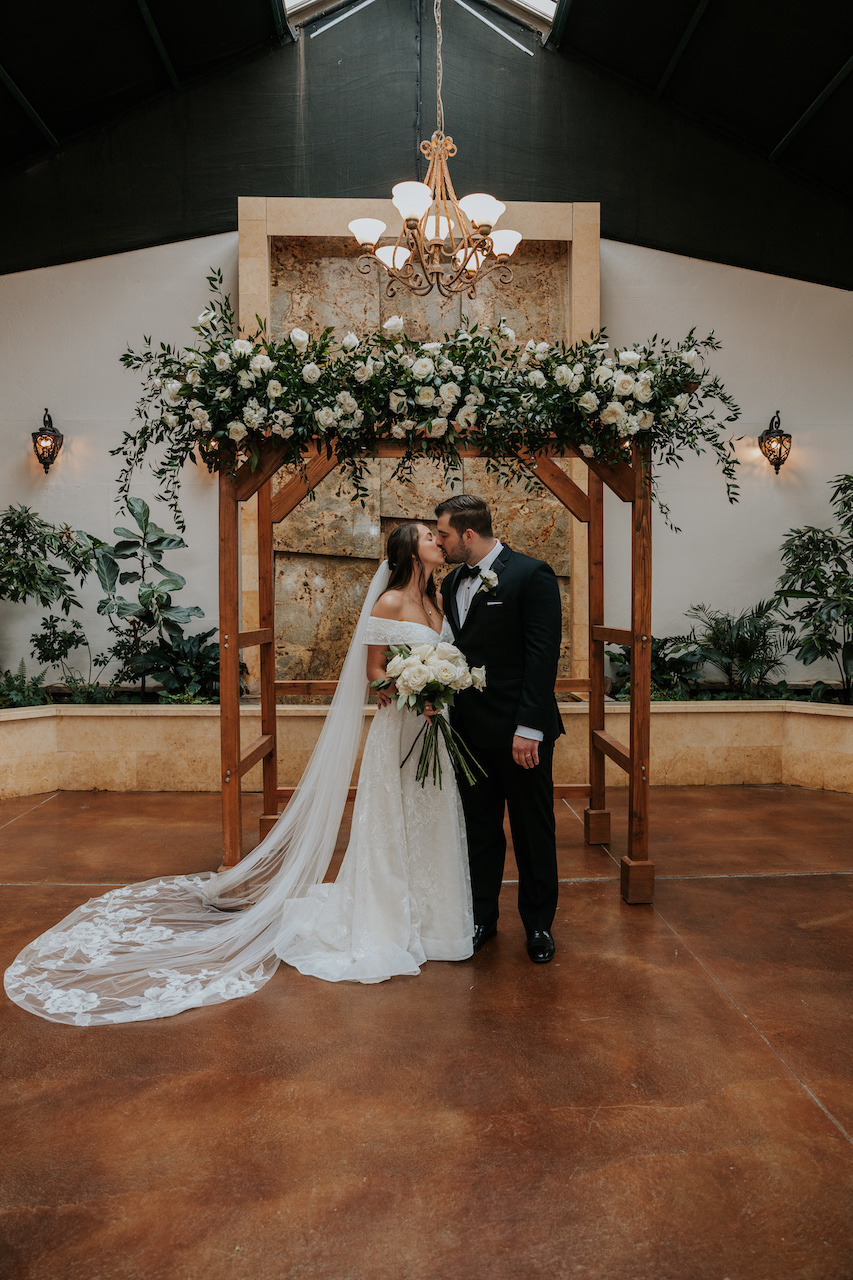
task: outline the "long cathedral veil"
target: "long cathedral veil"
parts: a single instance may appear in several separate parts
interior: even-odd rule
[[[391,575],[384,560],[371,581],[323,728],[294,795],[271,831],[238,866],[217,874],[165,877],[122,888],[86,903],[24,949],[4,977],[7,995],[22,1007],[49,1020],[80,1025],[94,1025],[169,1016],[188,1008],[217,1003],[257,991],[279,966],[276,950],[283,904],[323,881],[333,855],[362,734],[367,687],[365,638],[370,616]]]

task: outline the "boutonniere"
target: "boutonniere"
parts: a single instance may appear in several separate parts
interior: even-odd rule
[[[485,570],[480,573],[480,578],[481,584],[476,594],[484,593],[489,594],[494,591],[498,583],[498,576],[493,570]]]

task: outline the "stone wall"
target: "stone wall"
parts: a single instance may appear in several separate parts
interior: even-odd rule
[[[563,602],[564,641],[559,674],[570,675],[572,517],[551,493],[515,480],[508,485],[488,473],[483,459],[469,459],[446,475],[441,466],[428,460],[416,463],[410,479],[394,477],[394,460],[375,460],[367,480],[368,494],[362,507],[338,472],[331,475],[274,530],[277,679],[333,679],[338,675],[367,586],[384,552],[387,535],[401,522],[412,519],[434,522],[434,505],[449,493],[472,492],[483,496],[492,506],[496,536],[518,551],[548,561],[557,573]],[[477,299],[416,298],[403,292],[388,300],[374,266],[367,277],[355,270],[359,247],[340,238],[274,238],[271,247],[270,325],[274,337],[297,326],[313,333],[332,324],[342,333],[351,328],[359,334],[378,327],[393,314],[403,315],[409,337],[431,340],[463,321],[496,324],[503,315],[521,340],[540,339],[564,332],[567,316],[568,246],[563,242],[523,242],[513,263],[514,283],[499,290],[485,281]],[[281,471],[273,486],[283,484],[289,476]]]

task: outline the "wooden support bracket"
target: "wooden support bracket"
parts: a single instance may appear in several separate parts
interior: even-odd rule
[[[553,493],[580,522],[588,523],[590,516],[589,496],[545,454],[531,455],[520,454],[519,458],[530,471],[534,473],[543,485]]]
[[[239,767],[239,773],[241,777],[274,749],[275,741],[273,734],[259,736],[240,756]]]
[[[633,642],[633,634],[630,629],[623,629],[594,625],[592,629],[592,640],[601,642],[617,644],[630,647]]]
[[[239,649],[249,648],[272,643],[274,638],[273,628],[264,628],[252,631],[239,632],[237,637]]]
[[[595,729],[592,733],[592,740],[595,747],[606,755],[625,771],[630,773],[631,767],[630,751],[611,735],[604,731]]]

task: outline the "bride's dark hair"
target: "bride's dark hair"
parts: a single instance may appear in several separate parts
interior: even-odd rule
[[[389,565],[390,577],[386,590],[403,590],[415,577],[420,590],[432,600],[436,600],[436,586],[432,576],[427,574],[418,554],[420,522],[408,522],[395,528],[388,537],[386,553]]]

